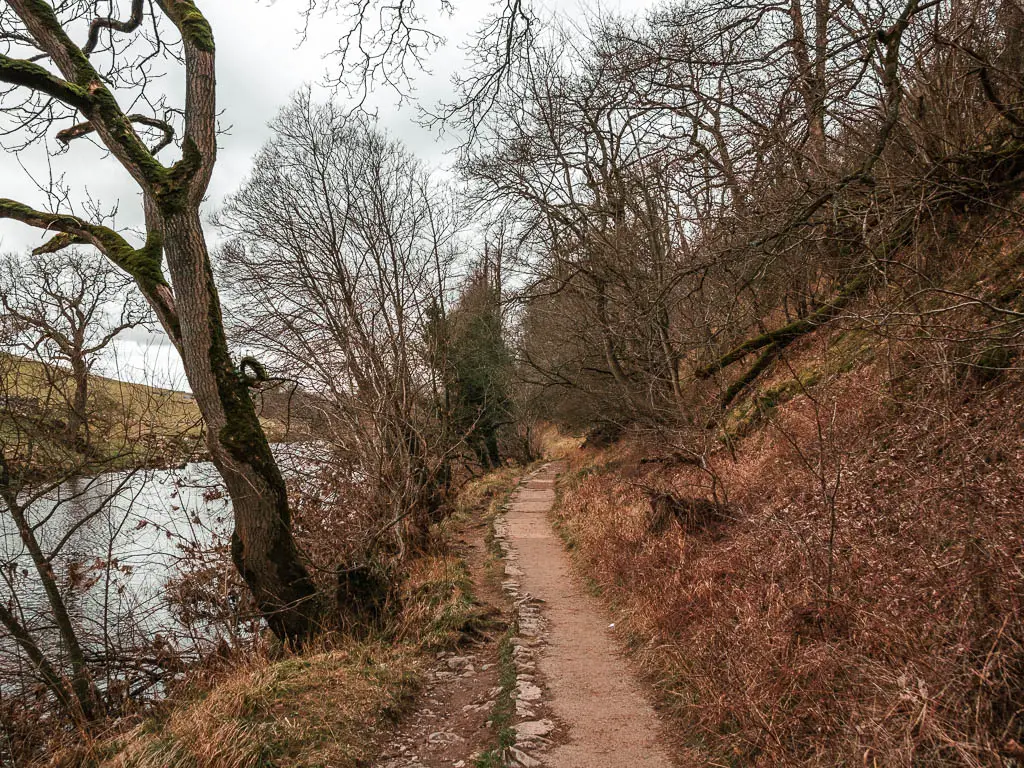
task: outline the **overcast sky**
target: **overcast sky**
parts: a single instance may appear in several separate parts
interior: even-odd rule
[[[337,39],[339,19],[315,19],[306,41],[300,45],[301,16],[295,9],[306,1],[214,0],[200,4],[212,24],[217,43],[218,97],[222,126],[231,128],[221,139],[221,147],[209,194],[208,210],[214,210],[222,198],[236,189],[249,170],[252,158],[269,136],[268,123],[293,93],[307,83],[326,98],[327,93],[320,85],[330,61],[327,55]],[[104,203],[105,208],[118,207],[118,226],[138,226],[141,222],[139,195],[133,181],[97,148],[82,140],[52,161],[53,174],[63,175],[79,199],[86,194]],[[416,77],[416,98],[429,106],[450,93],[450,78],[465,62],[459,46],[478,28],[490,4],[479,0],[456,0],[457,12],[450,18],[435,14],[438,0],[420,0],[421,7],[448,42],[429,61],[430,72]],[[188,387],[176,354],[162,335],[136,330],[122,335],[101,372],[140,382],[183,389]],[[380,124],[430,164],[443,168],[452,142],[417,125],[414,105],[396,106],[394,94],[383,89],[370,97],[380,117]],[[45,180],[50,172],[42,151],[17,159],[10,155],[0,155],[0,195],[45,208],[45,198],[36,188],[29,174]],[[12,222],[0,220],[0,252],[32,248],[41,242],[41,233]],[[579,19],[591,5],[570,0],[547,0],[545,9]],[[629,13],[654,5],[654,0],[613,0],[602,3],[602,7]],[[165,87],[172,93],[181,91],[179,82],[168,81]]]

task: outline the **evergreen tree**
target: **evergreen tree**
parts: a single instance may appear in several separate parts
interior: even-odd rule
[[[510,387],[512,360],[503,332],[500,279],[491,279],[486,263],[466,284],[455,307],[443,324],[446,352],[444,364],[447,399],[451,426],[461,434],[482,465],[489,468],[497,467],[501,460],[498,437],[500,427],[508,422],[511,410]]]

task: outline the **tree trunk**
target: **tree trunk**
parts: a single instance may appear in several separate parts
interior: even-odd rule
[[[73,720],[84,725],[89,722],[76,697],[68,688],[62,675],[52,666],[30,634],[22,625],[15,614],[0,603],[0,622],[8,631],[13,640],[20,646],[33,665],[36,672],[63,708]]]
[[[87,722],[95,720],[102,713],[102,705],[86,665],[84,652],[80,644],[50,562],[43,552],[23,508],[12,494],[5,494],[4,501],[15,523],[22,541],[32,560],[43,587],[72,672],[70,686],[74,694],[79,711],[74,714],[77,719]],[[39,672],[48,678],[46,669],[40,668]],[[24,649],[29,650],[23,641],[18,641]],[[60,697],[60,690],[55,688],[54,693]]]
[[[1022,63],[1024,59],[1024,15],[1024,9],[1019,0],[1004,0],[1000,4],[997,12],[998,18],[1004,29],[1004,41],[1003,48],[996,60],[997,65],[1002,71],[1003,76],[1010,82],[1014,95],[1014,102],[1024,88],[1024,67]]]
[[[488,464],[491,469],[496,469],[500,467],[501,462],[496,430],[492,428],[485,433],[485,442],[488,461]]]
[[[807,135],[807,155],[811,163],[811,176],[817,176],[823,171],[826,157],[825,104],[826,98],[825,67],[826,62],[827,24],[829,16],[829,5],[827,0],[815,0],[815,24],[812,61],[812,47],[803,17],[803,10],[799,0],[790,0],[789,16],[793,27],[792,37],[789,43],[796,67],[796,86],[802,100],[805,115]]]
[[[181,141],[181,158],[168,168],[155,159],[84,52],[74,44],[51,5],[35,0],[6,0],[67,81],[57,82],[45,69],[23,65],[7,74],[8,82],[33,87],[78,109],[104,145],[141,187],[146,218],[146,245],[137,249],[111,229],[72,217],[41,213],[10,201],[0,201],[0,215],[73,236],[56,236],[43,248],[56,249],[74,242],[90,242],[133,277],[181,355],[187,377],[207,428],[207,441],[213,461],[223,477],[233,503],[235,522],[232,546],[233,559],[275,635],[299,644],[315,630],[318,613],[315,589],[292,537],[286,487],[250,398],[247,381],[234,366],[229,353],[199,211],[207,191],[217,156],[215,45],[212,30],[193,0],[156,0],[156,4],[181,35],[185,74],[184,132]],[[164,256],[171,278],[169,286],[163,274]]]
[[[75,389],[71,398],[70,409],[66,431],[66,441],[78,449],[84,450],[89,447],[90,441],[88,431],[87,409],[88,405],[88,366],[84,358],[80,355],[73,355],[71,359],[73,385]]]
[[[319,612],[315,589],[292,537],[286,486],[250,397],[248,383],[231,361],[222,322],[222,316],[199,214],[191,209],[163,219],[164,245],[175,296],[180,337],[179,347],[187,377],[207,428],[207,443],[213,460],[224,479],[233,504],[235,527],[232,538],[232,558],[276,636],[299,644],[316,629]]]

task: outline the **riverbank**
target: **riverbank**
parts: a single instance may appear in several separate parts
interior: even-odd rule
[[[433,676],[438,662],[447,670],[447,658],[464,657],[468,649],[496,642],[503,630],[499,609],[479,600],[467,560],[478,549],[458,542],[467,535],[483,549],[484,528],[478,522],[505,495],[519,476],[515,471],[505,470],[468,484],[456,502],[457,512],[436,531],[435,548],[407,563],[398,589],[398,603],[379,627],[354,635],[329,634],[300,654],[283,653],[270,642],[210,660],[176,685],[167,701],[149,715],[114,724],[117,732],[85,745],[57,752],[49,765],[58,767],[153,768],[182,764],[208,768],[232,768],[262,764],[300,768],[328,765],[337,768],[363,766],[393,743],[396,723],[421,700],[416,698]]]
[[[87,438],[71,439],[66,433],[68,390],[72,388],[67,371],[32,360],[0,354],[0,434],[9,468],[25,484],[35,485],[77,475],[89,475],[135,469],[168,469],[209,459],[201,414],[192,396],[187,392],[118,380],[93,374],[89,378],[89,420]],[[315,416],[305,396],[277,387],[254,391],[254,397],[264,430],[272,443],[291,443],[316,439]]]

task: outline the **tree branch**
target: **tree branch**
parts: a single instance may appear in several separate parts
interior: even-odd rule
[[[106,29],[127,33],[132,32],[141,25],[143,18],[143,0],[133,0],[131,14],[128,20],[123,22],[111,17],[103,17],[95,19],[91,24],[87,41],[81,51],[88,57],[95,49],[98,43],[101,30]]]
[[[998,94],[989,76],[988,69],[986,66],[980,66],[977,71],[985,95],[988,100],[1005,119],[1017,128],[1024,128],[1024,121],[1016,112],[1004,103]]]
[[[740,344],[714,362],[694,371],[694,376],[699,379],[704,379],[760,349],[771,346],[780,348],[802,335],[812,331],[831,320],[843,307],[867,288],[869,283],[869,275],[865,270],[844,287],[835,298],[821,306],[813,312],[773,331],[769,331]]]
[[[60,233],[33,252],[39,254],[52,253],[74,244],[88,244],[97,248],[117,266],[132,277],[160,319],[173,343],[178,344],[180,340],[180,330],[174,296],[163,273],[162,265],[163,243],[161,234],[151,232],[144,247],[136,249],[117,232],[107,227],[90,223],[72,215],[48,213],[36,210],[10,199],[0,198],[0,219],[11,219],[39,229]]]
[[[71,40],[50,4],[39,0],[6,0],[36,41],[39,48],[47,54],[68,82],[62,81],[35,64],[32,71],[26,73],[25,62],[13,69],[10,77],[4,79],[0,60],[0,78],[22,85],[49,93],[80,109],[87,120],[92,124],[106,146],[140,185],[158,198],[166,192],[174,193],[178,181],[171,178],[173,171],[166,168],[155,159],[137,134],[131,122],[121,109],[114,95],[80,48]]]
[[[175,135],[174,128],[168,122],[137,113],[126,116],[129,121],[161,130],[165,136],[155,145],[149,149],[150,154],[155,155],[172,143]],[[91,123],[85,122],[57,132],[56,139],[66,146],[72,141],[95,132],[95,128]]]
[[[59,78],[40,65],[24,60],[13,58],[0,54],[0,81],[42,92],[68,105],[86,112],[93,105],[90,95],[85,89]]]
[[[89,223],[77,217],[67,214],[56,214],[36,210],[10,199],[0,198],[0,219],[11,219],[36,228],[61,233],[36,250],[37,253],[51,253],[76,243],[87,243],[93,245],[112,258],[136,251],[121,235],[109,228]]]

